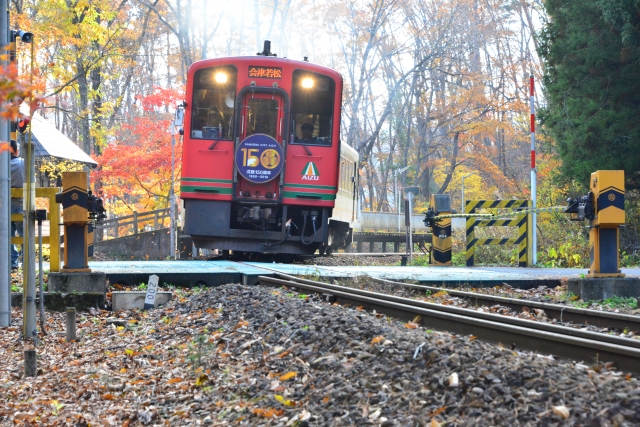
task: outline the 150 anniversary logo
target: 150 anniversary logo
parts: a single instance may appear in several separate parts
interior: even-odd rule
[[[284,163],[284,154],[281,145],[274,139],[268,135],[260,134],[255,134],[248,137],[241,142],[238,147],[235,154],[235,160],[238,171],[244,178],[253,183],[265,183],[277,177],[282,170]]]

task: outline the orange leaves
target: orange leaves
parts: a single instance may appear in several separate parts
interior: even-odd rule
[[[279,417],[283,415],[284,414],[284,410],[280,409],[266,408],[254,408],[252,411],[254,414],[267,418]]]
[[[107,400],[114,400],[116,398],[113,394],[109,393],[106,393],[101,396],[101,398]]]
[[[177,378],[173,378],[168,381],[167,384],[171,384],[178,383],[183,381],[183,378],[179,377],[175,377]]]
[[[371,345],[377,344],[378,343],[384,341],[384,337],[382,336],[376,336],[378,337],[374,337],[371,342]]]
[[[297,372],[293,371],[290,371],[283,375],[278,378],[281,381],[286,381],[290,379],[294,378],[297,376]]]
[[[242,320],[240,320],[237,325],[236,325],[234,329],[238,329],[249,325],[249,322]]]
[[[414,329],[418,328],[419,325],[411,322],[408,322],[403,325],[408,329]]]

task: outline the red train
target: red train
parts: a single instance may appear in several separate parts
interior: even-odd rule
[[[196,62],[189,69],[186,97],[181,194],[184,205],[183,232],[191,236],[196,247],[227,251],[294,254],[328,254],[352,241],[352,223],[356,221],[357,151],[340,141],[340,118],[343,81],[341,75],[334,70],[307,62],[275,57],[270,51],[270,42],[265,42],[264,51],[255,56],[209,59]]]

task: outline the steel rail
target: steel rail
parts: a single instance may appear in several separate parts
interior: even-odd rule
[[[448,289],[423,285],[417,285],[371,277],[372,281],[419,290],[436,292],[445,291],[448,295],[467,299],[488,306],[494,304],[499,304],[521,312],[523,307],[535,308],[544,310],[547,317],[558,319],[564,322],[572,322],[578,324],[587,324],[593,326],[615,328],[622,330],[627,329],[640,332],[640,316],[578,308],[559,304],[554,304],[489,295]]]
[[[599,361],[612,361],[618,369],[636,372],[640,372],[640,342],[625,338],[511,317],[413,300],[384,294],[317,282],[280,274],[280,278],[260,276],[260,284],[275,287],[287,286],[319,294],[329,294],[335,297],[337,302],[358,306],[406,321],[414,320],[419,315],[421,325],[435,329],[444,330],[458,334],[473,335],[484,340],[557,356],[577,360],[583,360],[590,364]]]

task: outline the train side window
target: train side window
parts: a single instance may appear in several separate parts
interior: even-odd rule
[[[192,138],[201,139],[233,139],[235,92],[237,77],[237,69],[231,65],[206,68],[196,71],[194,77],[192,107],[191,128],[190,134]]]
[[[292,127],[291,131],[292,137],[291,143],[298,144],[328,146],[332,144],[331,137],[333,122],[333,110],[335,91],[335,83],[333,79],[327,76],[305,70],[295,70],[293,74],[291,96],[291,119]]]

